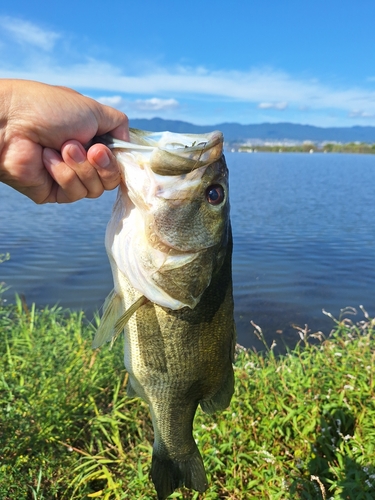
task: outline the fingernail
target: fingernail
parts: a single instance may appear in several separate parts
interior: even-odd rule
[[[104,168],[108,167],[110,164],[111,160],[109,156],[106,151],[100,151],[96,154],[95,158],[95,162],[99,167]]]
[[[68,149],[68,154],[74,162],[78,163],[82,163],[86,160],[86,156],[78,145],[70,145]]]
[[[49,148],[44,148],[43,151],[43,161],[48,163],[49,165],[53,166],[61,163],[62,159],[60,155],[54,150]]]

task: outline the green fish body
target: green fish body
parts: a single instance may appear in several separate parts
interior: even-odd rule
[[[101,323],[92,346],[99,347],[104,341],[113,341],[123,330],[125,337],[125,366],[129,374],[127,391],[130,396],[138,395],[149,404],[154,431],[154,441],[151,474],[159,500],[164,500],[177,488],[183,486],[202,492],[208,487],[202,459],[192,433],[194,416],[198,405],[208,414],[228,407],[233,391],[234,380],[232,367],[235,343],[231,266],[232,240],[229,215],[228,172],[222,150],[223,141],[221,133],[215,132],[207,135],[155,134],[131,129],[131,143],[108,139],[102,140],[113,149],[122,170],[123,179],[106,233],[106,244],[114,279],[114,290],[107,299]]]

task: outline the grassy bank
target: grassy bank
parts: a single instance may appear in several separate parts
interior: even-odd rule
[[[334,332],[314,345],[310,343],[307,332],[300,331],[301,344],[284,356],[274,357],[272,350],[257,353],[240,350],[236,363],[236,391],[229,410],[211,417],[198,412],[195,422],[195,435],[203,455],[210,485],[205,495],[192,494],[187,491],[175,493],[171,498],[240,499],[375,499],[375,405],[374,392],[375,322],[361,313],[362,321],[353,324],[349,319],[333,322]],[[0,496],[1,500],[46,499],[154,499],[155,494],[148,476],[151,455],[152,429],[147,408],[140,400],[127,398],[124,389],[127,377],[123,367],[121,341],[110,351],[106,348],[94,353],[90,346],[94,328],[84,325],[82,314],[64,312],[56,308],[37,310],[33,307],[29,310],[19,300],[15,306],[0,305]]]

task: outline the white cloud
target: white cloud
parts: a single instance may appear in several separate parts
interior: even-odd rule
[[[262,102],[258,104],[258,108],[261,109],[267,109],[284,110],[288,107],[288,103],[284,101],[284,102],[271,103],[269,102]]]
[[[52,31],[44,30],[29,21],[25,21],[20,19],[7,16],[0,16],[0,27],[11,36],[12,40],[20,44],[29,44],[45,51],[52,51],[56,41],[60,36],[59,34]]]
[[[353,110],[348,114],[349,118],[375,118],[375,113],[371,113],[359,110]]]
[[[102,61],[92,60],[84,64],[52,67],[51,63],[34,68],[29,71],[22,70],[12,71],[0,67],[1,77],[32,79],[91,91],[119,92],[123,94],[148,95],[160,96],[173,94],[179,97],[198,97],[220,99],[263,104],[260,109],[271,109],[270,105],[277,109],[282,109],[287,102],[288,108],[317,110],[328,109],[339,110],[349,114],[353,109],[367,109],[369,113],[375,113],[375,91],[357,87],[340,88],[315,81],[296,78],[284,72],[258,69],[247,71],[209,71],[203,72],[201,67],[196,70],[187,68],[168,69],[164,68],[154,69],[152,73],[126,75],[121,68]],[[145,106],[153,107],[157,105],[150,103]]]
[[[141,111],[163,111],[168,110],[175,109],[179,107],[178,101],[172,98],[170,99],[162,99],[153,97],[155,98],[140,100],[142,99],[137,99],[134,103],[134,108]]]
[[[138,99],[134,100],[126,99],[118,95],[114,96],[104,96],[95,99],[105,105],[111,106],[124,111],[135,110],[133,111],[150,112],[157,111],[162,113],[168,111],[176,109],[180,106],[178,101],[172,98],[168,99],[163,99],[154,97],[149,99]]]
[[[249,121],[254,117],[258,120],[275,120],[276,111],[283,111],[285,120],[300,121],[308,109],[309,121],[353,121],[352,119],[375,118],[375,90],[365,86],[339,85],[314,79],[303,78],[283,71],[270,68],[255,68],[243,71],[233,70],[213,70],[200,66],[195,67],[178,65],[171,67],[156,66],[155,61],[142,64],[143,71],[131,71],[106,61],[90,58],[90,54],[77,52],[74,47],[70,47],[67,39],[56,50],[56,42],[61,35],[53,31],[44,29],[25,20],[0,16],[0,46],[3,55],[0,59],[0,77],[29,79],[71,87],[90,95],[102,95],[99,101],[127,112],[133,111],[143,116],[170,112],[176,117],[191,118],[191,114],[211,117],[214,109],[223,108],[221,118]]]
[[[120,109],[124,108],[129,103],[122,97],[117,95],[115,96],[105,96],[97,98],[95,99],[99,102],[105,105],[111,106]]]

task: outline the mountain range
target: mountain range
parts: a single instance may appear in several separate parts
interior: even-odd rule
[[[360,141],[358,142],[375,143],[375,127],[371,126],[335,127],[327,128],[289,123],[268,123],[244,125],[236,123],[222,123],[214,125],[195,125],[187,122],[174,120],[166,120],[161,118],[141,119],[130,119],[130,127],[156,132],[167,131],[181,133],[202,134],[215,130],[219,130],[223,132],[225,140],[230,143],[245,142],[248,140],[273,141],[292,141],[301,142],[306,141],[319,142],[329,141],[346,143]]]

